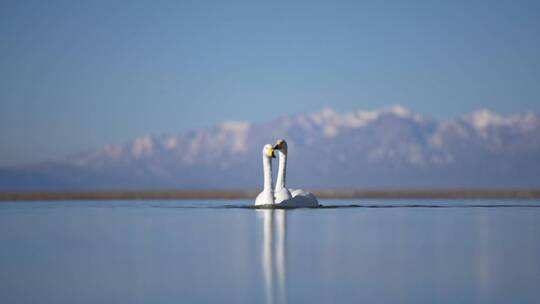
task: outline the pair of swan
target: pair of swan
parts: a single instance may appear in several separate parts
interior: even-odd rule
[[[315,207],[319,206],[318,200],[312,193],[299,189],[286,188],[286,174],[287,154],[288,150],[286,141],[282,139],[279,139],[274,146],[268,144],[263,147],[263,161],[264,183],[263,190],[257,197],[255,203],[256,206],[260,206],[267,205],[273,207],[291,208],[300,207]],[[273,187],[272,182],[272,158],[275,158],[276,150],[279,155],[279,164],[275,190]]]

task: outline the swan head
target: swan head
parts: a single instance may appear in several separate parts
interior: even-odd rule
[[[263,147],[262,154],[263,152],[263,156],[270,158],[275,158],[275,154],[274,149],[271,144],[267,144]]]
[[[273,149],[278,150],[285,154],[287,154],[288,149],[286,141],[283,139],[278,139],[273,147]]]

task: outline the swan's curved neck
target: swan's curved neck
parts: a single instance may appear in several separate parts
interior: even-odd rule
[[[287,156],[286,154],[280,151],[279,152],[279,162],[278,173],[276,183],[276,190],[279,189],[285,188],[286,180],[286,174]]]
[[[264,181],[264,186],[263,191],[270,191],[270,193],[273,189],[272,180],[272,167],[271,160],[269,157],[263,156],[263,161]]]

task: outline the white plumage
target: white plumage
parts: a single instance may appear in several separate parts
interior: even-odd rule
[[[263,190],[257,197],[255,203],[256,206],[269,205],[274,205],[274,192],[272,180],[272,158],[275,158],[273,147],[269,143],[263,147],[262,153],[263,169],[264,183]]]
[[[282,139],[278,139],[274,148],[279,154],[279,163],[278,172],[274,194],[275,200],[274,205],[282,207],[315,207],[319,206],[317,198],[311,193],[302,189],[298,189],[286,188],[286,171],[288,148],[286,141]]]

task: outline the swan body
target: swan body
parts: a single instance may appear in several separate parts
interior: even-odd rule
[[[276,206],[288,208],[299,208],[316,207],[320,206],[316,197],[311,193],[301,189],[291,189],[296,191],[295,195],[288,199],[279,202],[276,200],[274,205]]]
[[[275,158],[274,148],[268,144],[263,147],[262,154],[263,167],[264,177],[264,183],[263,190],[257,197],[255,202],[255,206],[272,205],[274,204],[274,193],[272,179],[272,158]]]
[[[286,141],[282,139],[279,139],[273,149],[277,150],[279,154],[279,161],[278,174],[276,182],[276,187],[274,191],[274,197],[275,199],[274,204],[281,207],[318,207],[319,205],[317,198],[311,193],[302,189],[296,189],[286,188],[285,184],[286,182],[286,174],[287,154],[288,150]]]

